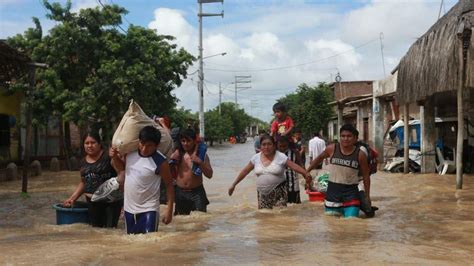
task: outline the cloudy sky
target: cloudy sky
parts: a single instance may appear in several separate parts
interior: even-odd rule
[[[216,107],[219,100],[219,82],[222,86],[222,101],[235,101],[235,76],[251,76],[251,88],[237,92],[237,102],[251,115],[269,121],[272,114],[271,107],[277,99],[295,90],[300,83],[312,85],[332,81],[338,71],[343,81],[358,80],[376,80],[382,78],[390,73],[413,42],[420,36],[437,20],[441,7],[441,16],[458,1],[448,0],[280,0],[225,0],[224,3],[203,4],[203,13],[219,13],[224,10],[224,17],[204,17],[203,24],[204,57],[226,52],[226,56],[213,56],[204,60],[205,90],[205,110]],[[130,23],[157,30],[158,34],[175,35],[177,44],[197,56],[198,52],[198,5],[196,0],[100,0],[104,4],[117,4],[126,8],[129,12],[121,26],[126,29]],[[45,30],[50,29],[54,24],[45,18],[45,10],[40,0],[0,0],[0,40],[21,32],[34,25],[30,18],[36,16],[40,19]],[[180,100],[179,105],[194,111],[198,111],[197,64],[189,69],[189,78],[174,92]],[[100,5],[98,0],[73,0],[73,10]],[[381,37],[382,36],[384,60],[382,62]]]

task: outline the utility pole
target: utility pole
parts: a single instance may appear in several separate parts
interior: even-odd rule
[[[202,18],[205,17],[215,16],[219,16],[223,17],[224,15],[223,10],[220,14],[202,13],[202,4],[208,3],[212,3],[221,2],[223,5],[223,0],[198,0],[199,8],[198,19],[199,17],[199,76],[198,88],[199,94],[199,130],[200,136],[204,141],[205,139],[204,106],[204,102],[203,97],[204,99],[203,86],[204,77],[203,68],[203,55],[202,34]]]
[[[237,93],[239,91],[241,91],[252,88],[251,87],[251,85],[249,85],[251,82],[251,77],[250,75],[247,75],[243,76],[235,76],[235,83],[234,81],[235,89],[235,102],[236,108],[238,108]]]
[[[221,115],[221,109],[222,95],[221,82],[219,82],[219,115]]]
[[[438,19],[441,17],[441,13],[442,9],[444,9],[444,13],[446,13],[445,7],[444,4],[444,0],[441,0],[440,6],[439,10]]]

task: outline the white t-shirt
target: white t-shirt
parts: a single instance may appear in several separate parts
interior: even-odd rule
[[[314,160],[316,158],[325,150],[326,146],[325,141],[322,139],[316,136],[310,140],[308,145],[309,151],[309,157]]]
[[[166,157],[158,151],[147,158],[142,156],[136,151],[131,153],[127,154],[126,159],[125,175],[124,194],[124,210],[130,213],[134,214],[152,211],[159,212],[160,204],[160,189],[161,177],[159,174],[160,167],[163,162],[166,162]]]
[[[263,166],[261,159],[261,152],[257,153],[252,157],[250,162],[254,165],[254,171],[257,176],[256,185],[257,183],[257,191],[263,194],[268,194],[280,184],[286,181],[284,173],[286,168],[286,164],[288,157],[284,154],[278,151],[276,151],[273,161],[267,166]]]

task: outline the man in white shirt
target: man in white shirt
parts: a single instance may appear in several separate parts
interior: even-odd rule
[[[326,144],[324,140],[320,138],[320,136],[319,131],[316,131],[313,135],[314,137],[310,140],[308,145],[309,149],[309,156],[310,162],[314,159],[318,157],[326,148]],[[322,164],[318,166],[317,165],[316,169],[321,169],[322,165]]]
[[[124,198],[124,215],[127,234],[136,234],[154,232],[158,231],[158,227],[160,204],[160,194],[161,178],[166,186],[167,200],[167,209],[162,220],[164,224],[169,224],[172,220],[172,213],[174,205],[174,188],[169,164],[165,155],[161,154],[157,149],[161,139],[161,135],[159,130],[152,126],[145,126],[139,133],[139,137],[138,150],[124,155],[124,161],[120,156],[116,148],[112,148],[109,153],[112,160],[112,164],[117,172],[125,171]]]

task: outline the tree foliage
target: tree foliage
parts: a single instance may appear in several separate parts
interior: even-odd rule
[[[260,120],[250,116],[242,109],[236,108],[236,104],[229,102],[225,102],[221,104],[221,114],[219,114],[219,108],[218,106],[211,110],[205,113],[205,117],[206,139],[212,141],[217,140],[226,139],[231,136],[238,136],[243,134],[248,126],[258,124],[260,128],[264,128],[268,126],[268,125]]]
[[[304,135],[311,136],[316,131],[326,128],[329,121],[334,114],[332,108],[328,104],[333,99],[330,89],[328,85],[324,83],[321,83],[317,86],[311,87],[306,84],[301,84],[295,93],[289,94],[279,99],[278,101],[284,103],[288,109],[288,113],[295,122],[295,126],[301,129]]]
[[[218,109],[216,108],[205,113],[205,127],[206,139],[210,141],[212,146],[212,142],[216,140],[221,140],[226,139],[233,134],[232,127],[233,127],[231,118],[228,116],[219,115]]]
[[[182,107],[180,108],[176,108],[170,111],[170,113],[164,113],[161,115],[168,115],[171,121],[171,126],[172,128],[176,127],[185,128],[189,125],[193,126],[194,123],[197,123],[198,119],[198,115],[196,113],[192,113],[191,110],[186,109]]]
[[[250,125],[251,121],[251,117],[247,114],[245,113],[244,109],[241,109],[237,108],[235,104],[230,102],[225,102],[221,104],[221,113],[223,117],[228,117],[232,123],[232,135],[236,136],[241,134],[245,132],[246,127]]]
[[[125,33],[115,28],[122,23],[122,16],[128,13],[125,9],[116,5],[83,9],[77,13],[71,12],[71,2],[69,1],[63,6],[58,3],[50,3],[45,0],[43,3],[47,11],[47,17],[57,23],[43,38],[39,21],[35,20],[37,28],[28,30],[23,36],[19,35],[7,40],[12,46],[23,49],[37,61],[47,63],[49,68],[38,73],[36,116],[43,114],[57,114],[65,120],[81,125],[101,127],[106,133],[106,137],[110,137],[110,133],[121,118],[132,98],[145,110],[150,113],[169,113],[176,105],[177,99],[171,92],[181,84],[186,75],[187,68],[191,65],[194,59],[188,52],[171,43],[174,37],[158,35],[152,30],[131,24]]]

